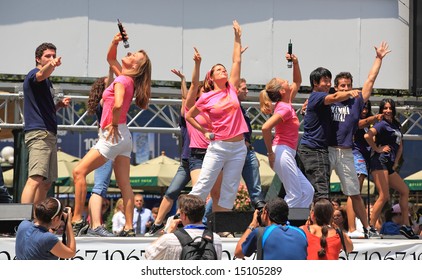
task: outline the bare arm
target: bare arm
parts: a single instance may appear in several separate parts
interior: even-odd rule
[[[380,146],[378,147],[375,142],[375,137],[377,134],[377,130],[373,127],[368,130],[368,131],[364,136],[365,139],[372,149],[374,151],[378,153],[384,153],[382,152],[388,153],[391,149],[389,146],[389,145]]]
[[[185,75],[179,70],[175,69],[171,69],[171,72],[178,76],[181,80],[181,91],[182,103],[181,114],[184,118],[184,113],[185,109],[184,108],[186,100],[187,90]]]
[[[234,41],[233,54],[232,61],[233,61],[229,82],[235,86],[237,89],[240,80],[241,66],[241,36],[242,32],[240,26],[236,20],[234,20],[233,23],[233,28],[235,32]]]
[[[50,77],[55,68],[61,65],[61,57],[57,57],[57,58],[52,59],[45,65],[36,73],[36,80],[39,82],[44,80]]]
[[[109,49],[107,55],[107,60],[109,64],[116,76],[122,75],[121,74],[122,70],[122,66],[120,64],[117,59],[117,47],[120,41],[122,41],[122,36],[119,31],[114,37],[109,47]],[[126,37],[127,39],[127,34]]]
[[[324,100],[324,104],[327,105],[334,103],[343,101],[348,99],[349,98],[355,98],[359,97],[359,92],[356,90],[350,90],[352,91],[335,92],[337,93],[329,94],[327,95]]]
[[[278,123],[282,122],[282,117],[278,114],[274,114],[263,124],[262,128],[262,132],[265,145],[267,149],[267,153],[270,166],[272,168],[274,167],[275,155],[273,151],[272,150],[272,138],[273,140],[272,134],[272,130]]]
[[[202,59],[200,54],[196,48],[194,46],[194,54],[193,59],[195,63],[194,68],[192,75],[192,78],[191,85],[187,94],[185,105],[187,109],[190,109],[195,103],[197,96],[198,89],[199,85],[200,66],[201,62]]]
[[[286,54],[286,59],[288,60],[292,60],[293,64],[293,81],[291,85],[290,84],[291,90],[291,96],[290,103],[294,99],[301,85],[302,81],[301,72],[298,59],[294,54]]]
[[[346,232],[342,232],[344,238],[345,244],[346,249],[348,253],[352,252],[354,247],[353,244],[352,240],[350,238]]]
[[[108,125],[105,129],[109,131],[109,134],[106,139],[107,140],[111,139],[112,144],[113,143],[117,143],[119,138],[121,137],[118,128],[119,121],[125,93],[125,89],[123,84],[117,82],[117,83],[114,84],[114,94],[115,92],[114,100],[114,104],[112,110],[112,123]]]
[[[71,258],[75,256],[76,252],[76,243],[71,222],[72,218],[72,213],[68,209],[68,213],[63,215],[67,215],[67,222],[65,230],[66,232],[67,240],[67,244],[62,243],[61,241],[57,242],[55,246],[51,249],[51,253],[56,256],[60,258]]]
[[[376,53],[376,57],[372,67],[368,75],[368,77],[363,86],[362,91],[362,95],[364,99],[365,103],[370,97],[372,92],[373,86],[378,75],[380,68],[382,64],[382,60],[385,56],[386,55],[392,51],[388,49],[388,44],[385,42],[381,42],[380,46],[378,48],[374,46]]]
[[[242,245],[251,232],[252,230],[249,228],[255,228],[259,226],[257,219],[258,211],[259,210],[255,210],[252,222],[251,223],[247,229],[246,229],[241,237],[238,242],[236,246],[234,254],[235,254],[236,258],[243,258],[245,257],[242,251]]]
[[[361,129],[365,127],[368,127],[376,122],[381,120],[383,117],[383,115],[381,114],[376,114],[378,115],[371,116],[367,118],[363,119],[360,119],[358,125],[359,129]]]
[[[198,108],[194,105],[194,106],[190,108],[190,110],[186,113],[185,118],[193,127],[203,133],[205,137],[209,140],[211,140],[210,137],[210,133],[212,133],[208,131],[197,122],[195,118],[200,112]]]

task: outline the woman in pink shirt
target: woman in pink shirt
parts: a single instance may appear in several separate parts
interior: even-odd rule
[[[298,60],[296,56],[287,54],[286,58],[293,61],[293,83],[289,85],[288,81],[278,78],[273,78],[260,93],[260,105],[261,111],[265,114],[273,114],[263,125],[262,130],[264,140],[270,165],[274,170],[282,182],[286,192],[285,200],[289,207],[299,207],[308,208],[313,199],[314,191],[313,187],[298,167],[295,159],[299,130],[299,121],[291,103],[299,90],[302,79]],[[275,135],[273,139],[272,135],[272,129],[275,128]],[[275,104],[273,111],[273,103]]]
[[[186,113],[186,119],[193,127],[201,132],[210,142],[205,155],[199,177],[190,194],[198,195],[205,200],[210,192],[217,179],[218,175],[224,168],[219,199],[213,204],[213,211],[224,211],[231,210],[235,199],[240,181],[241,173],[244,164],[246,153],[246,148],[243,133],[248,131],[246,123],[243,117],[237,95],[236,87],[240,80],[241,52],[241,29],[237,21],[233,21],[233,26],[235,33],[232,68],[229,78],[226,69],[222,64],[215,64],[207,74],[204,84],[204,92],[191,109]],[[195,118],[200,112],[206,113],[209,118],[210,126],[211,130],[207,129],[196,121]]]
[[[73,174],[75,185],[75,214],[72,220],[74,230],[78,230],[84,222],[81,215],[75,215],[78,213],[82,213],[82,209],[85,204],[86,188],[86,176],[91,172],[104,164],[109,160],[114,160],[113,167],[117,182],[122,194],[126,219],[126,223],[120,235],[123,236],[135,236],[133,229],[132,222],[134,203],[134,195],[130,183],[130,159],[132,148],[132,142],[131,135],[126,123],[126,119],[127,113],[134,97],[136,105],[143,109],[147,109],[151,91],[151,62],[145,51],[141,50],[137,52],[133,53],[128,52],[126,56],[122,58],[121,65],[117,59],[117,47],[120,41],[122,41],[122,36],[120,32],[114,36],[107,55],[107,60],[113,71],[117,76],[113,82],[104,92],[102,96],[103,110],[100,124],[99,139],[96,145],[86,154],[75,168]]]

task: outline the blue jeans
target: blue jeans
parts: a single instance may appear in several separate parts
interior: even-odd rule
[[[181,192],[185,187],[191,180],[189,165],[189,164],[188,160],[183,159],[178,169],[165,194],[165,196],[174,201],[175,200],[177,199]]]
[[[328,149],[313,149],[308,147],[304,145],[299,145],[297,152],[303,168],[302,171],[312,185],[315,189],[314,200],[317,199],[324,198],[329,199],[330,189],[330,163],[329,158]]]
[[[242,176],[244,181],[245,181],[252,204],[253,207],[256,202],[265,200],[264,199],[262,192],[260,176],[259,167],[259,162],[257,158],[254,150],[248,149],[246,156],[245,161],[242,172]]]
[[[94,185],[92,191],[92,193],[98,194],[102,197],[106,197],[108,187],[109,187],[111,176],[113,169],[113,162],[112,160],[108,160],[105,164],[101,166],[94,171]]]

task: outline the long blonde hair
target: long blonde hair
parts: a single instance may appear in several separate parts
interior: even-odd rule
[[[275,102],[279,102],[282,98],[280,93],[278,92],[281,90],[282,86],[277,79],[278,78],[273,78],[266,84],[265,89],[261,91],[259,95],[260,105],[260,109],[262,113],[267,114],[271,114],[273,110],[273,106],[272,103]]]
[[[152,64],[148,56],[144,50],[138,51],[143,54],[144,58],[142,62],[133,70],[130,70],[125,74],[133,78],[134,82],[134,91],[135,101],[136,105],[142,109],[148,108],[149,101],[151,96],[151,82]]]
[[[119,210],[120,212],[120,207],[123,206],[123,198],[119,198],[116,203],[115,206],[114,210],[114,214],[118,212]]]

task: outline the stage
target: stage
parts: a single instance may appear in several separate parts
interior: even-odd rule
[[[132,238],[124,237],[112,237],[108,238],[96,237],[76,237],[77,249],[76,256],[72,259],[79,260],[143,260],[146,247],[157,238],[155,237],[136,237]],[[405,239],[399,237],[388,239],[353,239],[354,247],[353,252],[349,254],[349,260],[422,260],[422,239],[416,240]],[[13,260],[15,257],[15,238],[9,237],[0,237],[0,260]],[[233,260],[235,247],[239,238],[222,238],[223,244],[223,260]],[[345,260],[345,255],[342,251],[340,258]]]

